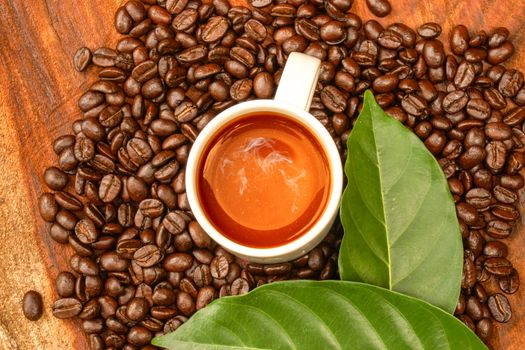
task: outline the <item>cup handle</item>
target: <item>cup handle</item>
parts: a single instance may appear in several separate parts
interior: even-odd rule
[[[274,100],[294,105],[304,110],[308,111],[310,107],[317,83],[321,61],[314,57],[301,53],[291,52],[288,57],[275,95]]]

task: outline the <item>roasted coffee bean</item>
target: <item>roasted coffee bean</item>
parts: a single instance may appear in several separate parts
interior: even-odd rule
[[[129,329],[129,331],[127,335],[127,341],[131,344],[137,346],[143,346],[149,344],[153,336],[153,335],[150,330],[144,327],[140,326],[134,326]]]
[[[260,98],[264,98],[268,99],[273,97],[275,88],[273,79],[271,75],[267,72],[259,72],[255,77],[253,81],[253,87],[256,97]]]
[[[64,135],[59,137],[53,141],[53,150],[55,154],[60,155],[60,153],[67,148],[74,146],[75,141],[75,137],[72,135]]]
[[[283,263],[279,264],[272,264],[266,265],[263,267],[264,273],[271,276],[276,275],[285,275],[289,274],[292,268],[292,267],[291,263]]]
[[[443,108],[446,112],[451,114],[456,113],[463,109],[467,104],[468,100],[468,96],[462,90],[458,90],[450,93],[445,96],[443,100]]]
[[[192,266],[193,262],[193,257],[186,253],[171,253],[173,254],[167,255],[163,261],[163,266],[167,271],[174,272],[183,272],[187,270]]]
[[[77,211],[81,210],[83,206],[81,202],[74,196],[70,194],[67,192],[56,192],[54,197],[58,205],[63,208],[72,211]]]
[[[251,93],[253,85],[253,83],[251,79],[246,78],[244,79],[238,80],[234,83],[232,85],[230,88],[230,95],[232,99],[238,102],[247,99]]]
[[[472,99],[467,103],[466,108],[468,115],[476,119],[486,120],[490,117],[491,109],[489,104],[482,99],[478,98],[474,99]]]
[[[162,224],[170,233],[175,234],[180,234],[184,230],[186,226],[186,222],[183,216],[180,212],[176,211],[170,211],[164,218],[162,222]]]
[[[454,54],[459,55],[463,55],[467,48],[468,50],[470,37],[469,36],[468,30],[465,26],[461,25],[456,25],[452,30],[450,37],[450,45],[452,50]]]
[[[242,295],[247,293],[250,289],[250,287],[248,283],[245,279],[241,278],[236,278],[232,283],[230,289],[231,295]]]
[[[523,73],[513,69],[506,71],[501,78],[499,82],[498,89],[504,97],[514,97],[518,93],[519,89],[523,86],[524,78]]]
[[[492,321],[488,318],[484,318],[477,322],[475,331],[478,336],[482,339],[485,340],[489,338],[491,336],[492,332]]]
[[[140,321],[145,318],[148,312],[149,308],[148,303],[146,299],[142,297],[135,297],[128,303],[126,311],[126,315],[130,320],[135,321]]]
[[[366,3],[369,10],[375,15],[379,17],[384,17],[391,13],[391,6],[389,1],[387,0],[366,0]]]
[[[505,41],[501,45],[492,48],[488,50],[487,55],[487,62],[493,65],[497,65],[504,62],[508,59],[513,55],[515,51],[514,46],[511,42]]]
[[[22,304],[22,310],[25,317],[29,320],[34,321],[39,320],[43,313],[43,305],[42,298],[41,294],[32,290],[25,293],[23,297]]]
[[[94,158],[95,154],[95,148],[94,144],[92,140],[86,137],[77,137],[74,147],[74,155],[76,159],[80,162],[87,162]]]
[[[479,146],[472,146],[467,148],[465,152],[459,157],[459,165],[464,169],[470,169],[476,166],[481,163],[486,156],[486,152],[485,149]]]
[[[486,230],[488,234],[492,237],[499,239],[506,238],[510,235],[512,227],[510,224],[504,221],[500,220],[492,220],[487,223],[487,227]]]
[[[210,286],[207,286],[200,289],[196,300],[196,310],[199,310],[203,308],[209,304],[215,297],[216,292],[214,288]]]
[[[61,271],[57,276],[55,282],[57,294],[62,297],[70,297],[74,294],[75,290],[75,277],[72,273],[65,271]]]
[[[484,317],[483,316],[482,309],[482,305],[479,299],[475,296],[471,296],[467,298],[466,304],[466,308],[465,310],[468,315],[472,319],[475,321],[479,320]]]
[[[61,319],[70,318],[77,316],[81,311],[83,306],[80,301],[75,298],[65,298],[61,299],[57,299],[52,306],[52,311],[54,316]]]
[[[105,175],[102,179],[100,183],[98,195],[103,202],[108,203],[114,201],[120,193],[122,185],[120,178],[115,175],[111,174],[109,175]]]
[[[431,39],[436,37],[440,35],[442,29],[441,29],[440,25],[436,23],[430,22],[431,23],[426,23],[417,28],[417,31],[420,36],[426,39]]]
[[[75,233],[77,237],[82,243],[87,244],[93,243],[97,240],[98,236],[98,232],[96,227],[93,221],[87,218],[78,221],[75,226]]]
[[[483,188],[473,188],[467,192],[465,198],[467,203],[477,209],[483,209],[488,208],[492,201],[492,197],[491,193],[487,190]]]
[[[514,192],[502,186],[496,185],[493,189],[493,193],[495,198],[500,202],[507,204],[511,204],[516,202],[518,198],[517,194]]]
[[[512,294],[516,292],[519,288],[519,277],[518,272],[514,269],[513,269],[510,275],[506,276],[499,277],[498,280],[499,286],[502,291],[508,294]]]
[[[193,278],[197,287],[201,288],[205,286],[210,285],[212,281],[212,276],[210,271],[210,267],[207,265],[201,264],[203,265],[198,265],[193,271]]]
[[[91,62],[92,58],[92,54],[90,50],[86,47],[82,47],[77,50],[74,56],[73,60],[74,66],[77,71],[81,72],[87,69],[87,68]]]
[[[502,242],[500,241],[490,241],[485,244],[483,248],[483,254],[489,257],[501,257],[505,258],[506,257],[508,253],[508,249],[506,245]]]
[[[212,244],[211,238],[210,238],[197,221],[193,221],[188,224],[188,230],[191,237],[195,245],[199,248],[210,248]]]
[[[210,272],[213,278],[217,278],[220,279],[225,278],[228,276],[229,270],[229,264],[227,260],[224,256],[217,256],[211,261],[210,266]]]
[[[340,113],[344,111],[346,107],[346,98],[342,92],[334,86],[331,85],[324,88],[321,92],[321,98],[323,105],[331,111],[335,113]]]
[[[492,141],[487,144],[486,148],[487,155],[485,161],[488,168],[494,173],[501,171],[505,164],[506,156],[506,148],[503,142],[499,141]]]
[[[488,306],[492,315],[496,321],[501,322],[508,322],[512,316],[511,308],[507,298],[502,294],[497,293],[490,296],[488,300]]]
[[[191,316],[196,310],[195,302],[194,301],[192,297],[187,293],[183,292],[179,292],[177,295],[176,301],[176,305],[178,309],[184,316]]]
[[[487,271],[497,276],[507,276],[511,274],[513,270],[512,265],[507,259],[500,257],[491,257],[486,259],[484,265]]]
[[[150,267],[158,263],[163,259],[163,255],[160,249],[156,246],[152,244],[148,244],[140,248],[133,253],[133,258],[139,266],[144,267]]]
[[[45,193],[40,196],[38,205],[40,214],[43,220],[50,222],[54,221],[56,216],[58,212],[58,206],[54,197],[51,193]]]

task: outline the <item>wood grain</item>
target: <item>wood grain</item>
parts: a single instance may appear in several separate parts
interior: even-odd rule
[[[48,237],[44,223],[38,218],[37,197],[44,189],[41,176],[44,169],[57,159],[51,148],[52,140],[62,134],[70,132],[71,123],[80,117],[75,101],[94,79],[94,71],[88,70],[88,74],[79,74],[73,69],[71,58],[78,47],[113,46],[118,37],[113,27],[113,14],[121,2],[116,0],[66,1],[56,0],[0,0],[0,224],[0,349],[88,349],[84,335],[80,331],[78,322],[56,320],[50,313],[50,305],[56,297],[52,281],[59,271],[67,268],[67,260],[72,252],[56,244]],[[525,51],[519,47],[525,40],[521,22],[525,15],[525,1],[459,0],[395,0],[393,15],[379,21],[384,24],[394,22],[405,22],[413,27],[429,21],[440,23],[444,28],[444,37],[453,24],[463,23],[473,30],[488,29],[503,25],[509,28],[518,51],[509,65],[525,68]],[[510,297],[515,314],[509,323],[497,326],[492,344],[494,349],[525,349],[525,287]],[[23,317],[20,306],[23,293],[30,289],[35,289],[43,294],[46,307],[44,315],[38,322],[29,322]],[[510,257],[525,280],[525,229],[522,223],[508,241],[511,246]],[[364,0],[356,0],[353,10],[365,19],[374,18],[366,8]],[[522,211],[525,215],[525,196],[522,196]],[[237,5],[244,0],[231,0]]]

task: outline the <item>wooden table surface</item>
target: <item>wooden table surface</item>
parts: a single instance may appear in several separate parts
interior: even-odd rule
[[[81,115],[76,106],[77,99],[94,78],[94,71],[88,69],[88,74],[79,74],[73,68],[72,57],[79,46],[95,48],[103,45],[113,47],[118,37],[113,27],[113,13],[123,1],[115,0],[66,1],[62,0],[0,0],[0,349],[88,349],[84,336],[76,322],[58,320],[51,315],[50,306],[57,296],[52,282],[59,271],[66,268],[71,251],[55,243],[47,235],[44,223],[38,216],[37,199],[44,188],[41,176],[45,167],[53,163],[56,158],[50,144],[57,136],[70,132],[71,123]],[[382,24],[398,21],[414,26],[430,21],[443,24],[445,35],[453,24],[463,23],[472,30],[488,29],[504,25],[510,29],[517,53],[509,65],[525,69],[525,48],[519,47],[525,40],[523,20],[525,16],[525,0],[394,0],[392,15],[381,20]],[[497,326],[492,345],[496,349],[525,349],[525,285],[510,298],[515,313],[509,323]],[[43,294],[45,309],[44,316],[37,322],[29,322],[23,316],[21,309],[21,298],[28,289],[34,289]],[[525,283],[525,227],[522,223],[508,241],[511,246],[510,257]],[[353,10],[366,20],[373,17],[364,4],[366,0],[355,0]],[[232,0],[238,4],[245,0]]]

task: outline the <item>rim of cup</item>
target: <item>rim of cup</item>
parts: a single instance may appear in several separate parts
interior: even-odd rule
[[[186,167],[185,181],[188,200],[194,216],[205,232],[216,242],[232,253],[253,261],[284,261],[296,258],[304,254],[323,239],[338,212],[340,199],[342,194],[343,172],[339,153],[331,136],[321,123],[309,113],[291,104],[268,99],[258,99],[237,104],[225,110],[212,119],[199,134],[191,148]],[[210,221],[201,206],[197,188],[198,184],[197,178],[202,154],[208,144],[220,130],[238,118],[257,112],[275,112],[291,118],[300,123],[313,134],[321,145],[329,163],[331,182],[330,196],[325,208],[317,222],[305,233],[296,239],[280,246],[267,248],[257,248],[243,245],[231,240],[222,234]]]

